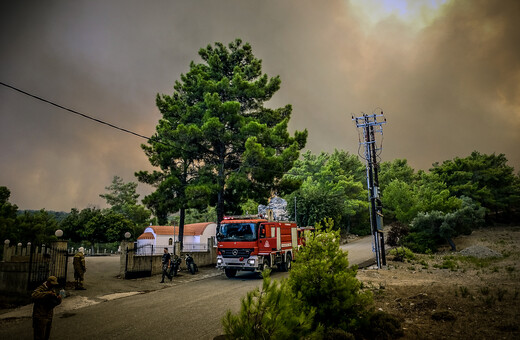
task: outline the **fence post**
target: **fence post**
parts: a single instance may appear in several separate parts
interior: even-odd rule
[[[59,240],[51,243],[51,252],[53,252],[52,257],[54,261],[54,272],[49,274],[56,276],[60,281],[63,280],[63,284],[66,284],[67,275],[67,271],[68,253],[67,248],[68,242],[64,240]]]
[[[213,237],[209,237],[207,242],[208,248],[209,264],[214,265],[212,264],[216,264],[217,250],[217,249],[215,246]]]
[[[150,262],[150,271],[152,271],[153,267],[153,263],[154,251],[154,247],[152,243],[151,247]]]
[[[9,262],[11,258],[11,248],[9,243],[8,241],[10,240],[6,240],[5,242],[4,240],[3,258],[4,263],[5,262]]]
[[[120,249],[120,274],[124,279],[126,269],[127,261],[126,256],[127,250],[127,246],[128,242],[126,240],[122,240],[124,241],[121,241],[119,249]]]
[[[30,250],[29,267],[28,272],[27,287],[30,287],[31,281],[32,270],[34,251],[36,247],[36,245],[31,244]]]

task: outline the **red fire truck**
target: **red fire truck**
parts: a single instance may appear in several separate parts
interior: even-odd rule
[[[303,233],[299,232],[296,223],[290,222],[269,221],[258,216],[250,217],[225,217],[217,231],[218,248],[217,263],[217,268],[223,269],[228,278],[234,277],[238,271],[245,271],[260,272],[265,268],[274,266],[286,272],[291,268],[291,264],[295,254],[303,241]]]

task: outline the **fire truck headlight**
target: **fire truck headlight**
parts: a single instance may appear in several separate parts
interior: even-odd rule
[[[217,262],[218,265],[222,264],[223,261],[220,257],[219,259],[218,257]]]
[[[247,262],[249,265],[255,265],[255,259],[248,259]]]

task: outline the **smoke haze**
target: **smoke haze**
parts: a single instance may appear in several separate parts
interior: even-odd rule
[[[254,54],[263,60],[263,71],[270,76],[281,75],[281,89],[267,105],[274,107],[293,104],[290,130],[309,129],[308,148],[314,152],[342,149],[357,154],[359,137],[350,117],[381,107],[385,113],[383,161],[405,157],[414,169],[429,169],[432,163],[469,155],[474,149],[484,153],[504,153],[517,173],[520,168],[520,68],[520,1],[466,0],[437,1],[435,6],[416,8],[411,12],[413,2],[397,1],[399,12],[392,12],[373,1],[365,4],[359,1],[237,1],[164,1],[17,1],[0,4],[1,57],[0,81],[62,105],[146,136],[151,136],[160,117],[154,101],[157,93],[171,94],[175,80],[188,71],[190,61],[199,62],[198,50],[217,41],[227,44],[237,37],[252,44]],[[0,185],[11,189],[11,202],[23,209],[69,210],[74,207],[82,209],[89,205],[105,206],[100,196],[116,174],[127,181],[135,181],[134,171],[152,169],[140,146],[145,140],[96,123],[0,86]],[[152,190],[139,183],[140,199]]]

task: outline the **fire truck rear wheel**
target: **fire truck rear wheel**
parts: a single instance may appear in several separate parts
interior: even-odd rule
[[[226,268],[225,271],[225,273],[228,278],[232,278],[236,276],[237,270],[238,269]]]

